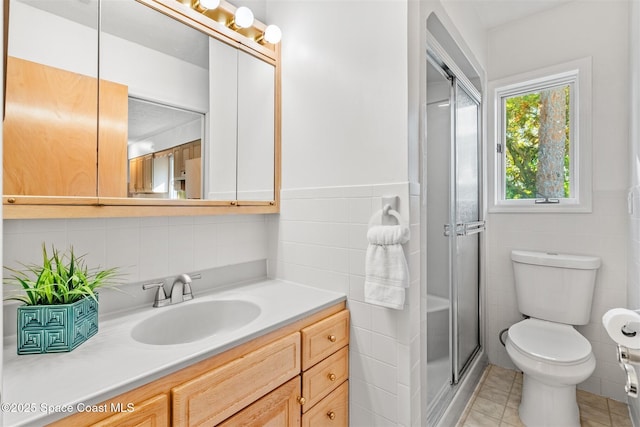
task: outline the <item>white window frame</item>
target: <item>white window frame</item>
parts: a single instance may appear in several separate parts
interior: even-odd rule
[[[592,180],[591,105],[591,59],[590,57],[489,82],[488,87],[489,92],[493,97],[493,107],[488,110],[488,137],[493,143],[488,144],[487,163],[489,171],[493,170],[494,174],[489,174],[488,199],[489,203],[488,212],[592,212]],[[534,199],[505,199],[506,175],[506,150],[503,100],[507,98],[567,84],[571,85],[570,106],[570,192],[571,198],[558,198],[559,203],[536,203]]]

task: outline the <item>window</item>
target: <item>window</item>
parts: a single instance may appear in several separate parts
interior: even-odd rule
[[[578,211],[587,212],[591,210],[590,157],[591,146],[589,109],[590,97],[590,60],[581,60],[575,62],[490,83],[495,96],[494,122],[495,160],[494,193],[492,211],[529,211],[541,212]]]

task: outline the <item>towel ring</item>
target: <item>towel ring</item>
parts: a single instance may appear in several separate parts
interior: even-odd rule
[[[373,215],[370,220],[368,224],[369,227],[373,226],[373,223],[376,218],[380,217],[381,221],[384,216],[390,216],[394,217],[399,225],[404,225],[402,219],[400,215],[396,210],[392,209],[390,204],[385,204],[382,209]]]

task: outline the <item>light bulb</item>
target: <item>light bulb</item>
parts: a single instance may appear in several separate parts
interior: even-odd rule
[[[254,20],[254,16],[252,11],[248,7],[242,6],[235,10],[234,19],[234,23],[237,27],[242,28],[248,28],[252,26]]]
[[[268,25],[265,30],[264,33],[263,37],[266,42],[273,44],[277,44],[281,40],[282,36],[282,32],[280,28],[278,26],[274,25]]]
[[[220,4],[220,0],[199,0],[200,5],[204,8],[208,10],[212,10],[217,8]]]

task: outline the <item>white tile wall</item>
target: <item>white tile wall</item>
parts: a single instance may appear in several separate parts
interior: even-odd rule
[[[488,356],[491,362],[502,366],[515,368],[505,350],[498,340],[498,332],[522,319],[516,303],[510,252],[514,249],[549,251],[600,256],[603,264],[597,274],[590,324],[576,328],[591,342],[597,362],[595,373],[578,388],[619,400],[626,400],[624,393],[624,374],[617,364],[615,346],[602,326],[601,317],[610,308],[626,306],[626,276],[627,228],[628,220],[626,191],[602,191],[594,193],[594,209],[592,214],[489,214],[487,220],[487,307],[486,314],[487,335],[486,339]]]
[[[350,374],[351,425],[355,427],[412,425],[411,419],[419,420],[411,403],[412,399],[419,403],[419,376],[413,376],[412,367],[419,365],[420,352],[418,335],[420,302],[419,281],[419,197],[409,197],[409,184],[402,183],[385,185],[317,188],[282,190],[281,216],[271,218],[271,252],[270,265],[274,267],[271,276],[346,293],[351,314]],[[381,208],[382,196],[400,195],[399,209],[405,221],[411,222],[411,239],[404,249],[410,266],[411,286],[407,291],[407,306],[401,311],[375,306],[364,302],[364,262],[367,245],[366,234],[369,221]]]
[[[627,307],[633,309],[640,309],[640,186],[636,185],[630,191],[633,203],[629,218],[628,254],[627,257],[628,262],[627,283],[628,300]],[[629,397],[627,401],[629,402],[631,417],[635,426],[640,426],[640,400]],[[640,7],[636,7],[636,20],[640,23]],[[640,45],[640,36],[637,42]],[[640,99],[636,101],[640,102]]]
[[[267,258],[268,246],[267,220],[265,215],[238,215],[231,216],[173,217],[29,220],[4,220],[3,247],[3,265],[9,266],[40,261],[42,243],[62,249],[72,246],[77,254],[86,254],[87,266],[114,267],[122,268],[128,282],[137,282],[191,271],[200,270]]]

